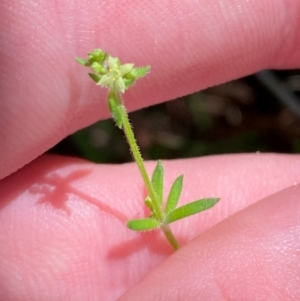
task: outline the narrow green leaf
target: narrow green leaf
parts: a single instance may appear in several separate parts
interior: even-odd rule
[[[136,73],[136,77],[137,79],[146,75],[150,70],[150,66],[146,66],[144,67],[136,67],[135,69]]]
[[[181,192],[182,191],[183,175],[180,175],[174,182],[172,185],[167,201],[165,209],[165,213],[167,214],[174,210],[176,207],[178,203]]]
[[[126,89],[127,89],[133,85],[136,81],[138,79],[146,75],[150,70],[150,66],[147,66],[143,67],[137,67],[133,68],[130,72],[126,73],[123,77]]]
[[[151,181],[157,197],[160,204],[162,204],[163,196],[163,182],[164,172],[162,164],[160,160],[159,160],[152,175],[152,179]]]
[[[90,66],[89,61],[82,59],[78,57],[76,57],[75,60],[80,64],[84,66],[89,66],[89,64]]]
[[[160,226],[160,222],[155,219],[150,218],[146,218],[144,219],[140,219],[132,220],[128,221],[127,226],[129,229],[137,231],[145,231],[155,229],[159,227]]]
[[[220,199],[218,198],[208,198],[204,199],[201,199],[187,204],[175,209],[168,214],[165,219],[165,224],[169,224],[178,220],[195,214],[206,210],[214,206]]]

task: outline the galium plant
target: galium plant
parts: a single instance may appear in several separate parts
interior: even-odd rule
[[[109,108],[117,127],[123,130],[129,145],[133,158],[137,165],[146,187],[148,195],[144,201],[145,205],[149,208],[151,213],[149,217],[140,219],[135,219],[128,221],[127,227],[136,231],[144,231],[156,229],[161,229],[174,250],[180,249],[180,245],[171,230],[169,226],[173,222],[208,209],[214,206],[219,200],[219,198],[209,198],[201,199],[191,202],[177,208],[183,184],[183,175],[180,175],[173,183],[165,203],[163,194],[164,188],[164,170],[161,161],[158,162],[150,179],[134,135],[124,103],[122,99],[122,94],[136,82],[136,80],[146,75],[150,70],[150,66],[142,67],[135,67],[133,63],[122,64],[118,58],[112,56],[100,49],[96,49],[88,54],[87,60],[76,58],[78,63],[91,69],[89,75],[96,83],[96,84],[108,89],[108,95],[107,99]]]

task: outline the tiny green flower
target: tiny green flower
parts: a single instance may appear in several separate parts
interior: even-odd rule
[[[119,59],[108,54],[100,49],[96,49],[92,52],[88,53],[88,61],[80,58],[76,58],[77,62],[84,66],[91,68],[93,73],[89,74],[92,79],[96,82],[96,84],[114,91],[123,93],[138,79],[142,77],[148,73],[150,69],[150,66],[142,67],[134,67],[135,64],[129,63],[122,65]]]
[[[119,60],[120,59],[109,56],[107,64],[108,64],[108,68],[107,73],[102,76],[100,80],[97,84],[110,89],[118,91],[124,93],[126,89],[126,86],[124,81],[124,77],[125,75],[133,70],[134,64],[130,64],[130,63],[122,65],[121,65]]]

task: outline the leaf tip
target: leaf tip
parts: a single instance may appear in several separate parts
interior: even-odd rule
[[[160,223],[158,220],[151,218],[143,218],[145,219],[141,219],[131,220],[127,222],[127,227],[132,230],[137,231],[147,231],[156,229],[160,227]]]
[[[87,66],[87,61],[78,57],[75,57],[76,62],[80,64],[80,65]]]

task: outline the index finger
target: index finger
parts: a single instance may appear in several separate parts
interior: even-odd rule
[[[126,96],[126,102],[130,110],[136,109],[173,98],[266,68],[287,68],[300,66],[299,46],[300,42],[299,21],[300,2],[288,0],[274,1],[190,1],[142,1],[126,0],[121,4],[116,0],[101,3],[92,1],[69,1],[59,5],[55,1],[43,1],[35,2],[24,1],[20,3],[5,1],[2,5],[0,22],[1,32],[1,87],[2,95],[0,115],[1,142],[0,157],[0,178],[4,177],[31,161],[69,134],[102,118],[109,117],[105,101],[105,92],[94,85],[86,75],[86,71],[75,65],[74,57],[83,55],[94,48],[100,47],[119,57],[125,62],[133,62],[139,65],[151,64],[152,70],[149,76],[138,83]]]

